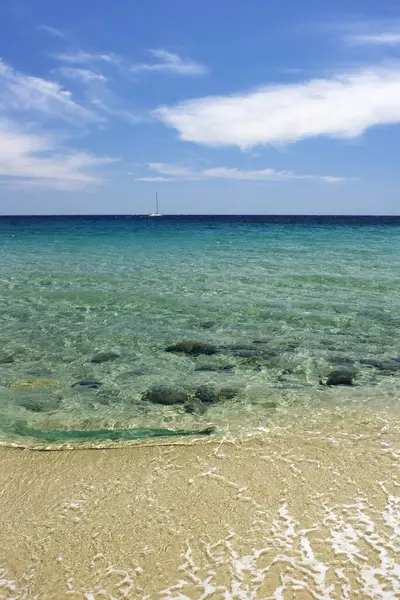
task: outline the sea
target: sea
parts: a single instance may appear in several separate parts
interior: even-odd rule
[[[400,217],[250,216],[46,216],[40,217],[0,217],[0,426],[3,532],[0,536],[0,598],[36,598],[220,600],[396,599],[400,597],[399,414],[400,410]],[[76,534],[82,542],[77,550]]]
[[[310,412],[341,397],[350,405],[368,402],[397,403],[400,386],[400,218],[304,217],[13,217],[0,219],[1,334],[0,359],[0,440],[2,444],[102,443],[126,441],[204,430],[218,434],[242,434],[303,411]],[[330,374],[342,371],[352,385],[327,385]],[[194,346],[166,352],[181,342],[195,342]]]

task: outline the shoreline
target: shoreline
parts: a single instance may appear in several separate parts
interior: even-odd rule
[[[199,444],[133,445],[125,448],[53,452],[18,451],[0,448],[0,512],[4,524],[0,531],[0,598],[66,599],[101,600],[105,598],[170,599],[236,599],[386,598],[389,589],[395,597],[400,591],[395,550],[400,539],[399,454],[398,425],[361,417],[344,429],[327,422],[331,437],[316,426],[281,429],[240,440],[207,440]]]

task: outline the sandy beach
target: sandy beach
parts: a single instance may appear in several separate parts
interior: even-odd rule
[[[343,423],[336,415],[310,426],[280,428],[239,441],[213,439],[207,443],[139,446],[121,449],[44,452],[3,449],[0,454],[0,510],[2,525],[0,532],[0,599],[121,599],[269,599],[393,599],[400,594],[399,535],[399,479],[398,426],[361,413]]]

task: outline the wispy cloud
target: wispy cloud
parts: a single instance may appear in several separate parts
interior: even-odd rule
[[[103,62],[115,65],[121,63],[121,57],[116,54],[112,53],[93,53],[87,52],[80,50],[71,52],[59,53],[54,55],[59,61],[74,64],[92,64],[98,62]]]
[[[59,119],[75,125],[102,121],[101,117],[95,112],[75,102],[70,91],[64,88],[57,83],[41,78],[27,75],[14,70],[0,59],[0,108],[1,112],[14,113],[21,111],[37,112],[48,118]]]
[[[54,137],[48,134],[27,132],[9,120],[2,118],[0,122],[0,175],[2,182],[10,187],[36,187],[67,191],[73,191],[87,188],[102,182],[103,178],[93,171],[115,162],[116,159],[108,157],[97,157],[86,151],[60,149]]]
[[[63,39],[67,39],[67,35],[62,31],[55,27],[46,25],[40,25],[39,28],[40,29],[44,31],[50,35]]]
[[[177,105],[160,107],[154,111],[155,116],[166,125],[176,129],[183,140],[211,146],[226,146],[231,145],[246,149],[259,145],[277,145],[297,142],[303,139],[324,136],[335,138],[356,138],[375,125],[400,123],[400,65],[389,68],[372,68],[338,75],[330,78],[309,80],[298,83],[271,85],[242,94],[227,96],[213,96],[186,101]]]
[[[247,170],[222,166],[200,170],[195,170],[185,166],[163,163],[148,163],[148,168],[159,174],[156,176],[149,176],[135,177],[135,180],[145,182],[170,181],[189,180],[194,181],[204,179],[224,179],[240,181],[265,182],[273,182],[299,180],[303,180],[318,181],[328,183],[336,183],[344,181],[354,180],[357,178],[351,178],[332,176],[308,175],[297,174],[290,171],[279,171],[271,168],[259,170]]]
[[[357,34],[346,36],[346,41],[351,44],[356,45],[372,45],[395,46],[400,45],[400,32],[377,32],[379,33],[361,34]]]
[[[86,84],[89,84],[95,82],[106,82],[107,78],[101,73],[98,73],[88,69],[80,68],[66,67],[62,67],[54,71],[63,78],[80,81]]]
[[[175,181],[175,179],[166,177],[158,176],[153,176],[155,177],[148,176],[150,177],[135,177],[136,182],[137,181],[146,182],[171,182]]]
[[[97,114],[108,120],[113,117],[127,122],[132,125],[149,120],[146,110],[146,117],[137,110],[133,108],[130,101],[121,97],[113,88],[118,87],[118,80],[126,78],[126,72],[123,67],[126,59],[118,55],[110,53],[89,53],[80,51],[75,53],[56,55],[56,59],[60,61],[62,65],[52,71],[61,81],[67,81],[74,85],[81,84],[84,90],[83,95],[86,101],[86,105]],[[107,75],[102,72],[106,71]],[[70,63],[67,67],[66,63]]]
[[[183,58],[176,54],[163,49],[148,50],[156,61],[149,63],[142,63],[131,66],[130,70],[133,72],[157,72],[185,76],[200,76],[206,74],[207,70],[205,66],[192,60]]]

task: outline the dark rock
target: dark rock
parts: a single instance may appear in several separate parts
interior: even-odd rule
[[[400,369],[400,363],[396,360],[388,360],[386,361],[382,361],[378,368],[381,370],[386,371],[399,371]]]
[[[78,388],[97,389],[99,388],[104,384],[101,382],[96,380],[86,379],[85,380],[81,380],[76,382],[72,385],[73,388],[77,387]]]
[[[146,390],[142,395],[142,400],[148,402],[155,404],[166,405],[185,404],[190,398],[190,394],[183,390],[180,390],[171,386],[161,385],[156,385]]]
[[[362,359],[358,362],[363,365],[372,366],[379,368],[382,362],[382,361],[375,359]]]
[[[363,365],[372,366],[379,370],[386,371],[400,371],[400,358],[393,358],[388,360],[366,359],[362,359],[358,362]]]
[[[269,342],[269,340],[261,339],[257,339],[252,341],[253,344],[268,344]]]
[[[205,404],[211,404],[216,403],[223,400],[232,399],[238,394],[238,390],[234,388],[229,387],[225,387],[217,389],[212,386],[205,385],[201,385],[196,389],[195,394],[195,398]]]
[[[196,399],[191,398],[185,403],[184,408],[185,412],[189,414],[195,414],[202,415],[206,412],[207,408],[202,402]]]
[[[353,386],[353,380],[356,374],[355,370],[338,369],[331,372],[328,376],[326,381],[326,385],[331,386],[337,386],[341,385],[348,386]]]
[[[169,346],[164,350],[167,352],[176,353],[180,353],[185,354],[190,356],[207,355],[211,355],[216,354],[218,350],[217,347],[211,344],[203,342],[189,340],[185,341],[185,340]]]
[[[113,352],[101,352],[92,357],[90,361],[92,363],[96,363],[96,364],[114,360],[120,358],[120,354]]]
[[[0,364],[11,364],[15,362],[15,359],[13,355],[9,354],[1,354],[0,357]]]
[[[239,391],[237,389],[229,387],[224,387],[219,390],[218,395],[218,400],[232,399],[236,397]]]
[[[211,329],[215,324],[215,322],[213,321],[204,321],[200,323],[199,322],[199,326],[203,329]]]
[[[203,372],[201,371],[208,372],[222,372],[232,370],[234,367],[234,365],[228,364],[223,365],[211,364],[201,364],[196,366],[194,370],[196,371]]]
[[[208,404],[218,401],[218,393],[216,389],[210,386],[206,385],[202,385],[197,388],[195,393],[195,397],[202,402]]]

